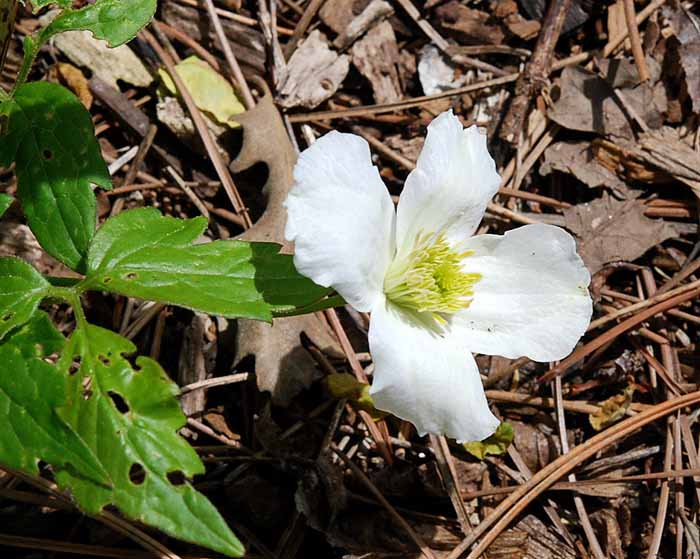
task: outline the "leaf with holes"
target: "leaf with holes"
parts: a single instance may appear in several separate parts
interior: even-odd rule
[[[45,82],[35,82],[21,86],[10,104],[2,110],[9,116],[6,137],[0,143],[0,164],[15,159],[18,184],[18,195],[30,227],[45,250],[72,268],[82,270],[89,243],[94,233],[96,217],[96,201],[90,185],[94,183],[106,188],[111,188],[111,181],[96,140],[90,115],[79,100],[68,90],[58,85]]]
[[[273,312],[305,306],[322,298],[329,290],[316,285],[295,270],[291,256],[279,254],[279,245],[228,240],[192,244],[204,231],[207,223],[204,218],[185,220],[162,216],[157,210],[146,208],[124,212],[106,221],[96,234],[88,253],[86,278],[80,288],[109,291],[135,297],[172,304],[191,309],[232,318],[241,317],[271,321]]]
[[[66,469],[78,473],[98,485],[108,484],[108,476],[82,438],[56,414],[55,409],[65,404],[66,390],[66,378],[51,364],[45,361],[45,357],[61,349],[65,342],[63,336],[54,328],[46,314],[38,312],[32,320],[18,330],[0,346],[0,362],[4,365],[0,374],[0,417],[3,427],[0,431],[0,461],[3,465],[37,475],[39,461],[43,460],[57,469]]]
[[[0,192],[0,218],[7,210],[12,204],[15,199],[11,196]]]
[[[67,10],[59,14],[40,34],[40,43],[54,35],[65,31],[76,30],[87,30],[92,32],[96,38],[106,40],[111,47],[115,47],[125,43],[134,38],[138,31],[147,25],[155,13],[157,5],[157,0],[99,0],[93,4],[89,4],[80,10]]]
[[[113,484],[112,490],[65,471],[57,473],[57,480],[63,485],[69,487],[77,502],[89,513],[98,514],[105,505],[112,504],[130,518],[157,528],[170,535],[233,556],[241,556],[244,550],[213,505],[187,482],[179,483],[174,477],[183,474],[188,478],[204,472],[204,467],[197,454],[177,432],[186,423],[177,400],[178,389],[156,362],[139,356],[133,366],[126,357],[137,349],[131,342],[110,331],[90,325],[75,330],[59,362],[59,368],[67,374],[78,357],[80,361],[77,372],[69,376],[68,402],[59,412],[62,418],[82,436],[107,471]]]
[[[1,257],[0,262],[0,338],[6,335],[10,330],[27,322],[36,311],[39,304],[46,295],[50,285],[37,270],[21,259],[14,257]]]

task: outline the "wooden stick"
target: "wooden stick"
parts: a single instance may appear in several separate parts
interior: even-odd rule
[[[636,15],[634,5],[634,0],[623,0],[624,10],[633,56],[639,75],[641,81],[644,82],[650,79],[649,72],[646,63],[636,19]]]

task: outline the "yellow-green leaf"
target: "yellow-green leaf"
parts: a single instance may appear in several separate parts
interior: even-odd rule
[[[634,393],[635,389],[634,385],[630,385],[620,394],[615,395],[609,398],[600,404],[600,410],[593,414],[589,415],[589,421],[591,425],[596,431],[600,431],[623,418],[632,401],[632,397]]]
[[[231,118],[242,113],[246,110],[237,97],[230,82],[214,70],[209,64],[195,56],[190,56],[175,66],[178,74],[185,84],[197,107],[208,114],[218,122],[234,128],[240,125]],[[159,73],[165,88],[173,95],[177,95],[177,90],[169,74],[161,69]]]
[[[341,399],[347,399],[356,407],[369,413],[375,420],[386,416],[387,414],[376,409],[372,398],[369,392],[370,386],[359,381],[349,374],[337,374],[330,374],[325,380],[325,384],[328,391],[334,398]]]
[[[512,443],[514,436],[512,425],[507,422],[501,422],[495,433],[482,441],[468,442],[463,444],[464,449],[478,459],[482,460],[488,455],[503,455],[507,450],[508,446]]]

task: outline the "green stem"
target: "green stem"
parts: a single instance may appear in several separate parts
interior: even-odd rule
[[[19,87],[25,83],[38,52],[43,41],[39,39],[35,40],[32,36],[27,36],[24,41],[23,45],[24,49],[24,56],[20,70],[15,83],[11,92],[11,96],[13,96]]]
[[[72,308],[79,328],[86,328],[88,325],[81,302],[79,293],[74,289],[70,287],[54,286],[48,287],[47,296],[62,299],[70,304]]]
[[[339,295],[336,294],[306,306],[292,309],[288,311],[285,310],[273,311],[273,317],[277,318],[281,318],[301,315],[308,314],[322,310],[342,306],[346,304],[345,300]]]

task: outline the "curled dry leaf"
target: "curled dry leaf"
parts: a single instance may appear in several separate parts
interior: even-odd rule
[[[649,218],[644,215],[645,206],[642,200],[619,201],[605,194],[601,198],[585,204],[580,204],[564,210],[565,226],[577,236],[579,254],[592,274],[598,271],[608,263],[617,262],[632,262],[656,245],[679,234],[670,223]]]
[[[254,354],[258,389],[270,392],[275,403],[284,405],[319,377],[315,361],[301,343],[301,333],[305,334],[314,344],[325,352],[340,356],[341,350],[323,322],[315,314],[302,316],[276,319],[272,325],[260,321],[240,320],[238,324],[237,341],[237,360]],[[282,243],[282,252],[291,252],[291,246],[283,240],[286,214],[283,204],[293,183],[293,167],[297,157],[288,137],[284,125],[268,91],[253,109],[233,117],[243,128],[243,143],[241,151],[231,164],[232,172],[240,172],[263,160],[268,166],[268,178],[263,190],[267,203],[264,213],[252,227],[239,237],[249,241],[265,241]]]

